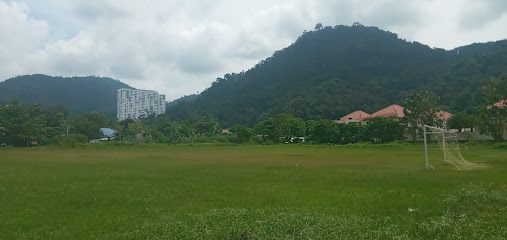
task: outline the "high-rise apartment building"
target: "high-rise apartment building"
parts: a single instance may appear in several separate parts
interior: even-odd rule
[[[152,114],[158,115],[165,113],[165,95],[158,94],[156,91],[147,90],[131,89],[122,89],[117,89],[117,117],[119,121],[127,119],[132,119],[137,120],[141,118],[146,117]]]

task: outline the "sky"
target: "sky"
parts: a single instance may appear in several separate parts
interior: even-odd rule
[[[313,30],[317,23],[327,26],[350,25],[356,22],[397,33],[400,38],[423,43],[433,47],[449,49],[478,42],[486,42],[507,39],[507,0],[420,0],[416,1],[398,0],[314,0],[280,0],[276,1],[260,0],[136,0],[0,0],[0,81],[20,75],[40,73],[55,76],[88,76],[92,75],[117,79],[136,88],[155,90],[166,95],[166,100],[173,100],[185,95],[201,92],[225,74],[249,69],[278,50],[290,45],[306,30]]]

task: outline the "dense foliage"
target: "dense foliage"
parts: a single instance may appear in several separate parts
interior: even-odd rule
[[[144,142],[171,143],[191,143],[214,142],[249,143],[269,144],[276,143],[297,143],[306,141],[310,143],[327,144],[344,144],[370,141],[376,143],[389,142],[402,139],[402,127],[399,122],[388,119],[378,118],[372,119],[372,124],[368,126],[354,123],[346,124],[340,124],[327,120],[312,120],[306,121],[288,114],[281,114],[258,123],[252,128],[242,125],[236,125],[227,130],[223,130],[221,125],[215,118],[207,116],[193,118],[183,122],[175,122],[166,115],[150,116],[140,121],[135,121],[130,119],[119,122],[106,116],[102,113],[94,112],[85,113],[74,117],[69,117],[65,108],[61,106],[42,108],[38,105],[23,105],[14,100],[8,105],[0,107],[0,144],[16,146],[26,146],[50,144],[61,145],[70,145],[87,142],[94,139],[106,138],[111,139],[100,131],[101,128],[111,128],[116,130],[114,141],[136,143]]]
[[[101,112],[111,117],[116,117],[116,105],[117,89],[122,88],[133,88],[121,82],[108,78],[94,77],[96,76],[66,78],[62,77],[54,77],[38,74],[34,75],[28,75],[15,77],[0,83],[0,105],[9,103],[11,100],[16,99],[23,103],[32,104],[39,104],[43,106],[63,105],[67,108],[70,114],[74,115],[92,111]]]
[[[460,133],[464,128],[473,129],[476,124],[474,123],[476,122],[473,116],[462,112],[458,113],[457,113],[451,118],[447,121],[447,125],[446,127],[450,129],[457,129]]]
[[[491,81],[487,86],[483,87],[483,100],[482,104],[479,108],[479,114],[478,118],[480,131],[486,134],[490,134],[496,142],[501,142],[505,139],[503,137],[507,122],[507,76],[503,76],[500,78],[491,80]]]
[[[52,142],[79,142],[104,137],[99,131],[101,127],[116,129],[118,141],[181,143],[191,142],[278,143],[300,142],[342,144],[361,142],[380,143],[406,139],[403,130],[408,128],[415,141],[419,125],[439,125],[434,113],[441,107],[452,112],[461,112],[447,126],[458,129],[476,127],[483,133],[493,136],[496,141],[502,141],[506,123],[506,108],[494,105],[499,101],[507,99],[507,77],[498,77],[507,72],[507,41],[470,45],[453,50],[433,49],[419,43],[402,40],[395,34],[355,23],[351,28],[346,26],[326,27],[317,24],[315,31],[306,32],[292,45],[275,53],[246,72],[226,74],[200,95],[190,95],[176,101],[168,110],[168,115],[151,116],[139,122],[131,120],[119,122],[111,118],[115,115],[116,89],[130,87],[113,79],[95,77],[67,78],[36,75],[15,77],[0,84],[0,104],[17,96],[20,100],[0,107],[0,144],[19,146]],[[406,117],[400,122],[382,118],[372,119],[369,125],[353,124],[337,124],[331,121],[358,109],[372,112],[394,103],[399,103],[412,111],[405,111]],[[41,105],[29,105],[32,101]]]
[[[417,138],[417,133],[421,133],[422,126],[426,125],[431,126],[441,126],[441,123],[438,118],[436,114],[439,110],[437,107],[438,105],[438,97],[432,92],[424,90],[413,91],[409,92],[404,104],[406,108],[404,110],[405,117],[403,119],[410,131],[413,141],[415,142]]]
[[[197,94],[193,94],[189,95],[186,95],[175,100],[170,102],[166,103],[166,107],[169,107],[174,106],[180,103],[189,102],[191,102],[198,98],[200,96]]]
[[[363,123],[338,123],[325,119],[305,121],[290,114],[283,113],[256,123],[253,128],[243,125],[235,125],[228,130],[213,116],[193,116],[184,121],[177,121],[164,114],[158,116],[152,115],[138,121],[130,119],[119,122],[99,112],[89,112],[71,117],[65,107],[58,105],[44,108],[37,105],[20,104],[17,99],[4,106],[0,106],[0,145],[29,146],[51,143],[58,145],[71,145],[101,138],[123,142],[193,143],[212,142],[251,143],[269,144],[274,143],[296,143],[303,142],[319,144],[346,144],[362,142],[383,143],[407,140],[405,129],[409,132],[413,141],[417,139],[416,135],[421,125],[442,126],[441,120],[437,118],[438,98],[434,93],[426,90],[415,90],[408,93],[404,104],[409,109],[404,109],[405,116],[402,120],[383,117],[374,117]],[[459,113],[448,121],[447,127],[454,129],[471,128],[477,125],[481,133],[493,136],[495,141],[503,141],[503,134],[507,125],[507,109],[505,105],[507,90],[507,76],[492,80],[483,89],[483,103],[476,107],[478,114],[474,115]],[[102,128],[111,128],[116,130],[115,136],[107,135],[99,130]]]
[[[481,102],[480,86],[486,85],[488,79],[507,71],[507,41],[470,45],[447,51],[440,49],[433,49],[417,42],[408,42],[399,38],[396,34],[371,27],[355,24],[350,27],[346,26],[324,27],[316,26],[316,30],[305,32],[292,45],[275,53],[252,68],[245,72],[227,74],[223,77],[217,79],[210,87],[191,102],[183,102],[168,108],[168,114],[175,119],[183,120],[195,115],[213,115],[226,126],[238,124],[252,126],[261,121],[282,113],[287,113],[305,120],[336,119],[356,110],[372,112],[392,104],[402,104],[408,91],[415,89],[426,89],[435,92],[440,98],[441,104],[448,107],[451,112],[460,112],[475,113],[474,107]]]
[[[380,117],[376,117],[368,120],[368,124],[365,130],[365,140],[369,140],[370,142],[377,143],[383,143],[404,140],[403,130],[403,125],[399,124],[401,123],[390,118]]]
[[[476,106],[482,102],[480,87],[486,84],[491,77],[497,77],[507,70],[507,41],[474,44],[447,51],[426,46],[417,42],[409,42],[399,38],[396,34],[373,27],[366,27],[362,25],[325,27],[321,24],[316,26],[315,31],[305,31],[293,44],[275,53],[245,72],[226,74],[218,79],[205,91],[198,95],[189,95],[168,104],[168,114],[172,119],[182,122],[198,116],[211,116],[228,128],[237,124],[250,126],[282,113],[286,113],[305,120],[336,119],[356,110],[372,112],[392,104],[402,104],[407,92],[416,89],[426,89],[435,92],[440,98],[440,103],[452,112],[476,113]],[[131,87],[116,80],[91,76],[67,78],[40,75],[18,76],[0,83],[0,104],[6,104],[14,98],[23,103],[36,104],[43,106],[64,105],[72,115],[95,111],[114,118],[116,110],[116,89]]]
[[[8,143],[15,146],[29,146],[38,142],[44,142],[48,140],[47,136],[53,132],[51,128],[46,125],[46,116],[37,105],[27,106],[20,105],[17,101],[13,101],[9,104],[4,106],[0,106],[0,143]]]

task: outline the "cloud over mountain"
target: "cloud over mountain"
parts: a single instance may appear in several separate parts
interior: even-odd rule
[[[56,0],[40,1],[34,0],[16,1],[0,0],[0,80],[23,74],[41,73],[61,76],[88,75],[99,75],[117,78],[139,88],[155,89],[166,94],[169,100],[204,89],[218,77],[230,72],[240,72],[251,67],[277,50],[289,45],[305,30],[312,30],[316,23],[320,22],[324,25],[349,25],[355,22],[376,26],[399,33],[402,38],[448,49],[475,42],[490,41],[507,38],[507,31],[503,30],[507,23],[507,6],[504,1],[495,0],[485,1],[460,0],[442,1],[429,0],[419,1],[372,0],[352,1],[343,0],[318,2],[298,0],[277,2],[265,0],[255,1],[212,0],[189,1],[176,0],[128,1],[109,0],[99,1],[80,0],[70,1]]]

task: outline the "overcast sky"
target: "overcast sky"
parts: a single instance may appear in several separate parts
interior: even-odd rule
[[[276,51],[289,45],[305,30],[312,30],[318,22],[325,26],[348,25],[358,22],[368,26],[374,26],[397,33],[403,39],[420,42],[430,46],[448,49],[477,42],[495,41],[507,38],[507,0],[341,0],[329,1],[287,0],[272,1],[264,0],[249,1],[237,0],[143,0],[0,0],[0,81],[19,75],[39,73],[57,76],[81,76],[96,75],[118,79],[137,88],[156,90],[167,95],[167,100],[202,91],[216,79],[227,73],[247,70]]]

